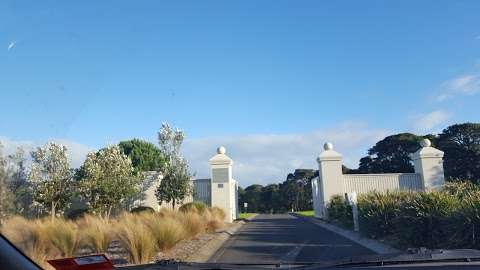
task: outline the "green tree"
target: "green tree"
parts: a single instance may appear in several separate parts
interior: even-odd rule
[[[165,167],[163,173],[163,178],[155,193],[155,194],[160,205],[164,202],[171,203],[174,210],[177,204],[182,202],[188,195],[192,194],[191,180],[192,176],[189,172],[188,165],[185,159],[181,156],[180,151],[185,135],[181,130],[175,129],[175,130],[166,123],[163,123],[161,128],[158,134],[158,138],[161,151],[166,161]]]
[[[278,184],[270,184],[262,188],[261,193],[261,199],[264,213],[265,212],[273,213],[280,212],[282,209],[282,203],[280,189]]]
[[[23,148],[19,147],[14,154],[9,155],[7,158],[8,167],[7,165],[7,173],[9,181],[9,188],[14,198],[14,205],[15,213],[25,216],[31,216],[35,214],[34,209],[31,207],[33,203],[33,199],[32,188],[31,184],[28,180],[28,176],[26,166],[26,161],[25,154]]]
[[[408,155],[418,150],[420,146],[419,141],[424,137],[408,133],[401,133],[399,134],[389,136],[378,142],[373,147],[369,149],[367,157],[363,157],[360,161],[358,172],[363,173],[407,173],[414,172],[413,163]]]
[[[159,171],[164,168],[165,162],[161,151],[158,147],[151,143],[137,139],[131,139],[133,140],[123,141],[118,144],[122,152],[131,159],[133,167],[139,172],[150,171]]]
[[[437,147],[445,152],[444,159],[445,176],[450,179],[457,179],[470,180],[475,183],[480,183],[480,124],[476,123],[465,123],[463,124],[456,124],[448,127],[438,136],[437,143]]]
[[[33,200],[54,218],[58,212],[63,212],[69,206],[73,191],[72,173],[67,155],[67,147],[53,142],[51,142],[31,152],[32,160],[32,166],[30,171],[29,178],[33,186]]]
[[[258,184],[247,186],[244,191],[245,192],[242,201],[248,203],[248,207],[247,211],[250,212],[263,212],[264,208],[261,197],[263,186]]]
[[[283,202],[283,206],[289,210],[295,210],[293,211],[304,210],[308,210],[312,209],[312,190],[311,183],[312,179],[318,176],[318,170],[308,169],[296,169],[294,173],[290,173],[285,181],[280,185],[280,189],[282,196]]]
[[[280,188],[282,195],[283,200],[285,205],[289,211],[296,211],[300,210],[301,198],[303,195],[302,184],[300,184],[297,180],[291,179],[287,179],[287,180],[283,182],[280,186]]]
[[[78,174],[81,178],[78,183],[78,188],[80,196],[86,201],[89,208],[93,213],[102,215],[109,218],[113,209],[119,208],[124,203],[137,194],[139,189],[139,178],[136,174],[131,161],[120,149],[116,144],[102,149],[95,153],[89,153]]]
[[[0,225],[5,218],[12,212],[13,206],[13,198],[8,186],[7,173],[6,167],[7,165],[6,160],[3,154],[3,147],[0,143]]]

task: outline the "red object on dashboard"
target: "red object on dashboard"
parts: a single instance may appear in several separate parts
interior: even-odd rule
[[[69,258],[65,258],[53,260],[46,261],[51,265],[57,270],[109,270],[114,268],[112,262],[103,254],[98,255],[93,255],[77,257]]]

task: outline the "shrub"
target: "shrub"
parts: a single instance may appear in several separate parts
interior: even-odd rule
[[[141,206],[134,208],[130,210],[130,213],[136,214],[141,213],[155,213],[155,211],[152,207],[144,206]]]
[[[453,181],[455,182],[450,182],[446,183],[444,187],[442,188],[442,192],[451,195],[460,200],[469,199],[470,199],[472,195],[478,195],[480,192],[480,186],[472,183],[471,181]]]
[[[327,207],[328,219],[332,221],[337,222],[346,227],[351,228],[353,227],[353,222],[352,209],[350,205],[346,202],[344,197],[339,195],[333,195]]]
[[[66,217],[69,219],[75,220],[83,217],[88,213],[88,209],[77,209],[69,211],[66,215]]]
[[[449,220],[448,229],[451,234],[448,240],[450,244],[450,248],[473,248],[477,249],[480,248],[480,242],[478,238],[480,237],[480,194],[478,193],[472,193],[464,197],[463,198],[457,211],[453,213],[452,217]]]
[[[408,201],[413,194],[410,192],[388,192],[384,193],[374,192],[361,195],[358,198],[360,230],[369,237],[374,238],[381,238],[390,235],[394,232],[394,219],[400,214],[400,206],[404,201]]]
[[[419,192],[412,196],[411,200],[406,200],[401,203],[400,208],[400,212],[397,218],[393,221],[395,224],[395,233],[401,245],[408,246],[425,246],[429,248],[437,248],[448,243],[448,224],[452,216],[459,206],[459,202],[455,197],[443,192],[428,192],[430,193]]]
[[[179,209],[182,212],[186,212],[195,211],[201,214],[205,212],[206,211],[208,207],[202,202],[195,201],[193,202],[187,203],[181,206]]]

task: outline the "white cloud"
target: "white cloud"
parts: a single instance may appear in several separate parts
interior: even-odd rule
[[[71,162],[71,167],[77,168],[81,166],[88,152],[96,150],[94,148],[66,139],[53,139],[48,141],[53,141],[67,146],[68,150],[68,156]],[[29,153],[37,147],[42,145],[46,142],[38,142],[27,140],[13,140],[6,137],[0,137],[0,141],[3,146],[4,154],[8,155],[14,153],[18,147],[22,147],[24,151],[27,158],[29,157]]]
[[[227,148],[227,153],[234,161],[234,177],[243,187],[255,183],[264,184],[283,181],[290,172],[297,168],[317,168],[316,158],[321,152],[326,141],[331,141],[335,146],[335,150],[343,154],[344,164],[350,167],[358,167],[358,161],[374,143],[383,138],[390,133],[385,130],[373,129],[364,124],[348,122],[334,127],[305,133],[287,134],[257,134],[241,136],[221,137],[214,137],[186,140],[183,153],[190,163],[192,171],[197,172],[197,178],[209,177],[208,161],[215,153],[217,147],[223,145]]]
[[[436,131],[435,129],[442,125],[449,119],[451,115],[447,112],[442,110],[436,110],[425,114],[414,117],[414,127],[416,131],[427,133],[428,132],[432,132]]]
[[[476,93],[480,92],[480,73],[473,73],[469,74],[464,74],[462,75],[447,81],[442,84],[440,88],[440,92],[435,99],[439,102],[452,98],[459,96],[472,95],[476,94]]]

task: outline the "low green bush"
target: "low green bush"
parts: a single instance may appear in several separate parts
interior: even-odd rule
[[[394,233],[402,246],[408,247],[409,246],[424,246],[430,248],[436,248],[449,244],[449,225],[452,221],[452,217],[459,207],[459,200],[455,197],[449,194],[442,192],[428,192],[430,193],[418,192],[411,199],[400,202],[400,207],[398,215],[393,221],[395,225]]]
[[[88,209],[80,208],[82,209],[78,209],[72,210],[66,213],[66,218],[69,219],[75,220],[84,217],[87,213],[88,215]]]
[[[480,248],[480,186],[470,183],[460,182],[447,183],[441,190],[429,192],[389,192],[383,193],[373,192],[359,196],[358,201],[360,228],[361,232],[371,238],[381,238],[393,240],[396,246],[401,248],[412,247],[445,248]],[[350,207],[345,203],[345,199],[341,196],[334,196],[327,207],[328,214],[330,219],[350,226],[353,220]]]
[[[449,240],[452,248],[471,248],[480,249],[480,193],[478,190],[475,192],[469,192],[469,194],[462,197],[459,208],[452,216],[449,223],[449,230],[451,233]]]
[[[371,192],[371,193],[360,195],[358,199],[359,209],[359,219],[361,231],[369,237],[374,238],[382,238],[393,233],[394,231],[394,221],[400,213],[400,205],[404,202],[410,200],[414,193],[409,192],[389,192],[385,193]]]
[[[179,209],[182,212],[197,211],[198,213],[202,213],[209,208],[208,207],[208,206],[202,202],[195,201],[193,202],[187,203],[181,206]]]
[[[144,206],[141,206],[134,208],[130,210],[130,212],[135,214],[144,213],[155,213],[155,211],[152,207]]]
[[[346,201],[344,197],[339,195],[334,195],[331,199],[329,204],[327,206],[328,219],[331,221],[336,222],[345,227],[349,228],[353,228],[353,222],[352,209],[350,205]]]

